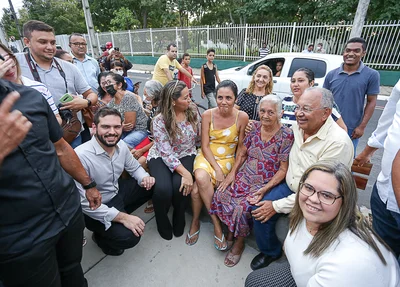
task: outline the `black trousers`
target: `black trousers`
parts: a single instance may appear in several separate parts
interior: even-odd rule
[[[161,158],[151,159],[148,163],[150,173],[156,180],[153,197],[153,203],[158,231],[161,237],[167,240],[172,240],[173,234],[178,237],[183,234],[185,226],[185,213],[189,200],[189,196],[183,196],[183,192],[179,192],[182,177],[176,172],[171,173],[168,167],[166,166]],[[193,172],[193,164],[195,155],[182,157],[180,160],[183,166],[191,173]],[[173,221],[171,225],[168,216],[168,211],[172,204],[173,208]]]
[[[81,265],[84,222],[81,209],[79,209],[67,228],[62,231],[56,236],[46,240],[34,246],[26,252],[19,254],[7,256],[9,258],[0,257],[0,281],[2,281],[5,287],[88,287]]]
[[[87,229],[92,230],[95,234],[97,242],[100,248],[117,249],[128,249],[133,247],[139,243],[141,237],[136,237],[130,229],[127,229],[122,223],[113,222],[110,228],[106,230],[104,224],[85,215],[85,221]],[[138,185],[136,180],[132,178],[127,179],[119,179],[119,193],[109,202],[104,204],[110,207],[114,207],[120,211],[130,214],[131,213],[146,202],[152,197],[152,191],[146,191],[145,189]]]

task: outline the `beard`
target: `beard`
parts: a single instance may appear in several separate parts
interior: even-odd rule
[[[118,135],[119,134],[111,134],[100,136],[96,130],[96,137],[100,142],[102,144],[107,147],[112,147],[116,146],[119,141],[120,141],[122,134]],[[107,142],[107,138],[112,137],[114,137],[115,136],[116,138],[117,139],[112,142]]]

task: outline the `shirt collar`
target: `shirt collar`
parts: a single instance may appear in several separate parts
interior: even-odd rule
[[[351,74],[358,73],[362,73],[360,72],[364,69],[365,65],[361,60],[360,63],[360,64],[358,69],[353,73]],[[343,68],[344,64],[345,63],[342,63],[339,68],[339,75],[340,73],[344,73],[348,74],[349,73],[345,72]]]
[[[299,127],[298,126],[296,122],[296,128],[299,129],[303,143],[303,144],[309,142],[315,138],[317,138],[321,140],[325,140],[328,137],[330,129],[334,121],[330,115],[323,125],[318,131],[317,133],[313,135],[308,137],[306,141],[304,141],[304,131]]]
[[[29,54],[30,58],[34,64],[38,67],[42,69],[37,63],[31,54],[30,52]],[[57,68],[57,66],[54,61],[54,57],[52,61],[52,67]]]
[[[75,61],[76,58],[77,61],[82,62],[87,62],[85,61],[89,60],[89,58],[85,53],[85,57],[83,61],[80,61],[72,52],[71,50],[70,54]]]
[[[98,142],[96,137],[93,135],[91,139],[91,142],[94,149],[96,155],[104,154],[108,155],[108,154]],[[119,146],[120,142],[118,142],[118,144],[116,146],[116,150],[114,154],[117,153],[119,153]]]

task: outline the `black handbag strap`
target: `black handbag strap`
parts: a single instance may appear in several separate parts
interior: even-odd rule
[[[28,50],[28,53],[26,53],[24,54],[28,65],[30,69],[35,81],[40,82],[42,82],[38,72],[35,64]],[[62,68],[61,66],[55,58],[53,58],[53,60],[60,74],[64,80],[65,85],[66,93],[68,93],[68,87],[65,73]]]

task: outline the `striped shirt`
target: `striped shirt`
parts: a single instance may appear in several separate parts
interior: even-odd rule
[[[21,76],[21,80],[24,86],[26,86],[34,89],[41,93],[48,103],[50,107],[55,115],[59,114],[58,108],[56,106],[53,98],[47,87],[42,83],[35,81],[23,76]]]
[[[264,58],[266,56],[270,53],[270,51],[268,47],[264,48],[260,48],[259,51],[259,56],[260,58]]]

